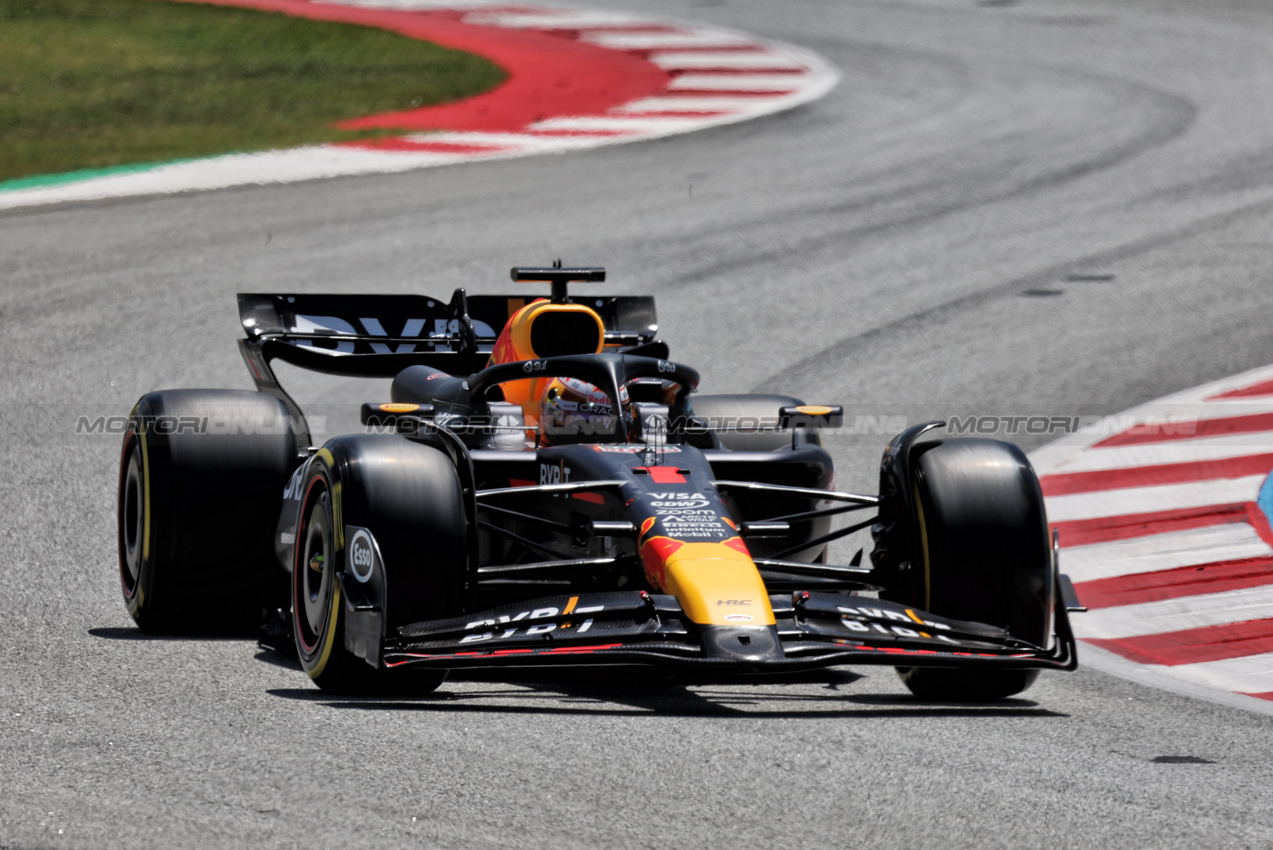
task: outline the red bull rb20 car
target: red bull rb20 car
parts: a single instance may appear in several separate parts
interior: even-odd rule
[[[1077,656],[1066,613],[1079,607],[1059,566],[1037,479],[1023,452],[1011,444],[981,439],[941,439],[936,422],[912,427],[893,439],[884,452],[876,496],[835,491],[832,458],[820,443],[820,429],[837,425],[842,410],[780,395],[699,394],[699,372],[673,360],[659,339],[652,298],[623,296],[571,298],[567,284],[605,279],[602,268],[514,268],[513,279],[551,283],[552,297],[456,295],[448,302],[421,296],[241,294],[242,352],[258,391],[176,390],[149,393],[137,401],[123,445],[119,491],[119,548],[124,601],[140,628],[157,631],[257,627],[274,611],[285,610],[301,665],[320,688],[345,693],[436,687],[451,669],[488,667],[640,664],[715,674],[760,675],[836,665],[894,665],[911,691],[928,698],[995,699],[1024,691],[1042,669],[1075,669]],[[271,365],[276,360],[334,375],[391,378],[390,400],[362,404],[363,432],[312,444],[304,414],[279,384]],[[828,564],[830,541],[870,528],[870,563]]]

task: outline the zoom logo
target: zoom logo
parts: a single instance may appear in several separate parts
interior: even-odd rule
[[[372,575],[376,559],[374,543],[369,532],[364,529],[356,529],[350,538],[347,551],[350,571],[354,578],[361,583],[365,583],[369,581]]]

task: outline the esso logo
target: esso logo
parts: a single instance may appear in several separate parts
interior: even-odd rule
[[[351,538],[348,549],[351,571],[355,579],[361,583],[365,583],[370,580],[374,563],[374,550],[371,538],[367,531],[360,529]]]
[[[670,361],[660,360],[657,363],[657,369],[659,373],[671,373],[675,371],[675,367]]]

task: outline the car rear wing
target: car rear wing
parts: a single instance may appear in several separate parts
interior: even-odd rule
[[[240,318],[249,343],[259,343],[266,360],[279,359],[310,370],[346,376],[392,377],[407,366],[421,364],[453,374],[467,374],[484,367],[497,338],[509,317],[533,298],[522,295],[467,295],[458,289],[450,302],[418,295],[238,294]],[[596,311],[604,324],[606,345],[633,347],[653,340],[658,328],[653,297],[643,296],[604,296],[575,299]]]
[[[307,294],[239,293],[239,315],[247,338],[239,341],[240,351],[259,390],[278,396],[286,403],[295,420],[303,414],[282,389],[269,364],[277,359],[306,369],[332,375],[390,379],[410,365],[423,365],[455,375],[466,375],[484,368],[496,341],[508,318],[536,295],[470,295],[458,288],[449,302],[423,295]],[[654,299],[648,296],[597,296],[573,299],[596,311],[604,325],[606,346],[627,347],[653,342],[658,328]],[[298,442],[309,437],[298,433]]]

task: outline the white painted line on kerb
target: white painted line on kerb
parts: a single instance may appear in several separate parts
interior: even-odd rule
[[[1072,623],[1076,635],[1083,638],[1118,639],[1273,618],[1273,586],[1266,585],[1219,593],[1209,594],[1092,610],[1074,618]]]
[[[652,33],[642,32],[587,32],[580,38],[605,47],[622,50],[670,50],[703,47],[741,47],[755,44],[755,39],[739,34],[708,30],[687,30],[689,31]]]
[[[498,146],[508,151],[523,151],[533,153],[543,153],[560,152],[595,146],[595,139],[584,136],[547,136],[522,133],[456,132],[446,132],[433,134],[413,134],[402,138],[410,141],[425,144],[485,145]]]
[[[683,112],[745,112],[753,103],[755,99],[747,95],[739,96],[662,96],[639,99],[613,109],[611,114],[638,113],[668,111]]]
[[[1210,564],[1271,556],[1273,549],[1263,537],[1264,523],[1256,504],[1265,475],[1254,475],[1236,479],[1203,480],[1178,484],[1070,494],[1047,498],[1049,520],[1090,519],[1184,507],[1196,508],[1215,525],[1148,535],[1143,525],[1125,527],[1123,539],[1069,548],[1062,532],[1061,570],[1079,582],[1110,578],[1129,591],[1141,580],[1161,571],[1201,569]],[[1066,474],[1130,470],[1174,464],[1198,464],[1188,477],[1202,479],[1222,473],[1222,468],[1209,468],[1207,464],[1273,453],[1273,430],[1200,436],[1178,433],[1181,425],[1269,413],[1273,395],[1210,400],[1219,395],[1273,382],[1273,366],[1266,366],[1168,396],[1111,417],[1032,452],[1031,461],[1047,487],[1049,478]],[[1238,639],[1233,624],[1273,619],[1273,583],[1209,594],[1206,581],[1174,588],[1194,595],[1105,607],[1073,615],[1070,622],[1079,638],[1116,640],[1149,637],[1148,645],[1174,642],[1174,638],[1151,638],[1203,628],[1202,643],[1219,644]],[[1273,702],[1241,695],[1273,693],[1273,652],[1181,665],[1142,663],[1115,652],[1116,648],[1140,659],[1127,644],[1104,647],[1088,643],[1078,651],[1086,664],[1133,681],[1273,716]],[[1175,429],[1170,440],[1109,446],[1097,444],[1146,421]],[[1234,516],[1217,513],[1207,517],[1205,507],[1209,505],[1243,504],[1251,514],[1251,522],[1234,522]],[[1257,641],[1228,643],[1227,652],[1261,649]],[[1127,480],[1147,480],[1142,473],[1128,472]]]
[[[1178,665],[1167,668],[1172,675],[1193,683],[1225,691],[1253,694],[1273,692],[1273,652],[1215,661]]]
[[[673,79],[669,90],[703,90],[744,91],[760,93],[780,91],[788,91],[798,88],[801,83],[799,76],[790,74],[759,74],[748,74],[713,75],[709,74],[684,74]]]
[[[499,8],[508,4],[497,0],[311,0],[311,2],[327,5],[336,5],[402,11],[462,11]]]
[[[649,134],[670,132],[698,125],[699,121],[693,118],[659,117],[642,117],[638,115],[616,115],[612,116],[573,118],[553,118],[531,125],[531,130],[554,131],[599,131]]]
[[[1273,550],[1248,523],[1229,523],[1210,527],[1136,537],[1063,549],[1061,556],[1062,570],[1075,581],[1088,581],[1212,563],[1273,555]]]
[[[1255,455],[1273,453],[1273,432],[1199,438],[1161,443],[1151,443],[1111,447],[1094,447],[1064,460],[1049,470],[1049,475],[1083,472],[1126,469],[1184,463],[1199,463]]]
[[[648,18],[626,13],[586,10],[546,10],[542,12],[520,13],[489,12],[477,11],[465,17],[467,23],[522,29],[585,29],[615,26],[660,26],[658,22]]]
[[[671,71],[715,68],[764,71],[787,69],[795,71],[803,70],[802,64],[782,55],[768,52],[735,52],[714,53],[704,52],[680,53],[656,53],[650,57],[650,61],[663,69]]]
[[[1046,497],[1047,518],[1053,523],[1077,520],[1248,502],[1255,501],[1266,474],[1238,478],[1111,490]]]

